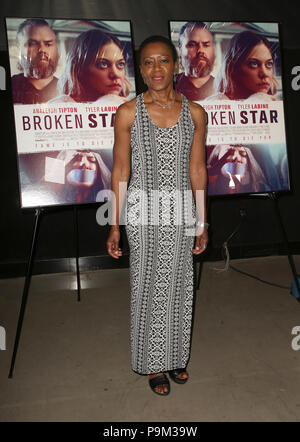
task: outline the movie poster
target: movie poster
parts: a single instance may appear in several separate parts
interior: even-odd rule
[[[179,71],[175,78],[175,89],[191,100],[201,104],[207,113],[208,125],[206,145],[208,178],[209,178],[208,195],[239,194],[289,190],[289,180],[282,87],[281,66],[278,24],[274,23],[196,22],[170,21],[170,36],[179,53]]]
[[[110,187],[113,158],[112,153],[114,138],[114,123],[116,111],[119,105],[135,97],[135,84],[130,21],[110,21],[27,18],[7,18],[6,22],[17,145],[21,207],[29,207],[89,203],[96,201],[100,191],[103,198],[110,198]]]

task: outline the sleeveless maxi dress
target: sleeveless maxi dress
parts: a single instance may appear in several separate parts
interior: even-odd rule
[[[131,297],[130,320],[131,367],[138,374],[148,374],[167,371],[179,368],[185,368],[189,359],[194,289],[193,253],[196,215],[196,209],[189,176],[189,160],[194,131],[194,127],[187,99],[182,94],[182,106],[180,116],[176,124],[169,128],[161,128],[151,120],[144,102],[143,93],[136,97],[136,113],[131,131],[132,173],[126,196],[126,230],[130,254],[130,292]],[[186,220],[185,212],[192,213],[193,222]],[[171,221],[163,224],[165,214],[170,213]],[[177,196],[167,199],[162,198],[163,192]],[[180,222],[174,220],[176,212]],[[190,234],[185,233],[188,225]],[[144,218],[148,223],[141,223]]]

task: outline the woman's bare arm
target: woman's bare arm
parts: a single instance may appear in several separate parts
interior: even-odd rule
[[[206,127],[207,121],[206,114],[203,108],[197,104],[190,102],[190,109],[193,121],[195,127],[193,143],[192,144],[190,156],[190,165],[189,170],[191,185],[196,204],[197,213],[200,222],[207,223],[206,212],[207,178],[206,159],[205,147]],[[207,230],[202,228],[197,228],[196,235],[196,242],[195,249],[193,249],[193,253],[198,254],[204,252],[208,239]]]
[[[120,218],[120,210],[123,206],[126,194],[128,182],[130,177],[131,157],[131,153],[130,142],[131,138],[130,131],[134,120],[135,112],[135,99],[120,106],[117,111],[115,120],[114,129],[113,165],[111,180],[111,188],[113,192],[112,205],[112,223],[107,243],[108,252],[113,258],[118,258],[122,253],[119,247],[120,234],[119,230]]]

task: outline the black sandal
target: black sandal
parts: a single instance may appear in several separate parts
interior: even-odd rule
[[[164,374],[162,374],[162,375],[154,377],[150,379],[149,380],[149,384],[151,388],[154,392],[155,393],[161,396],[164,396],[169,394],[170,390],[170,384],[168,379],[166,375]],[[160,393],[155,390],[155,387],[159,386],[163,386],[161,385],[167,385],[168,387],[168,391],[166,392]]]
[[[187,371],[186,370],[185,368],[179,368],[177,369],[176,369],[169,371],[170,378],[175,382],[179,384],[183,384],[187,382],[188,378],[188,377],[184,379],[178,378],[178,375]]]

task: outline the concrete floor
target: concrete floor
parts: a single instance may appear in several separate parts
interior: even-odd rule
[[[76,300],[76,275],[64,274],[33,276],[31,285],[13,379],[8,379],[8,375],[24,283],[24,278],[0,280],[0,325],[6,329],[6,350],[0,351],[0,421],[45,421],[156,422],[249,421],[300,421],[300,351],[292,350],[292,329],[300,324],[300,304],[287,290],[266,285],[233,271],[218,272],[213,268],[223,268],[223,262],[204,264],[200,288],[197,292],[188,383],[184,385],[171,384],[171,394],[160,398],[149,389],[147,377],[135,374],[130,368],[129,339],[129,269],[95,271],[82,274],[82,302]],[[292,274],[286,257],[268,257],[232,261],[232,265],[270,281],[287,286],[291,286]],[[295,263],[300,269],[300,256],[295,256]]]

